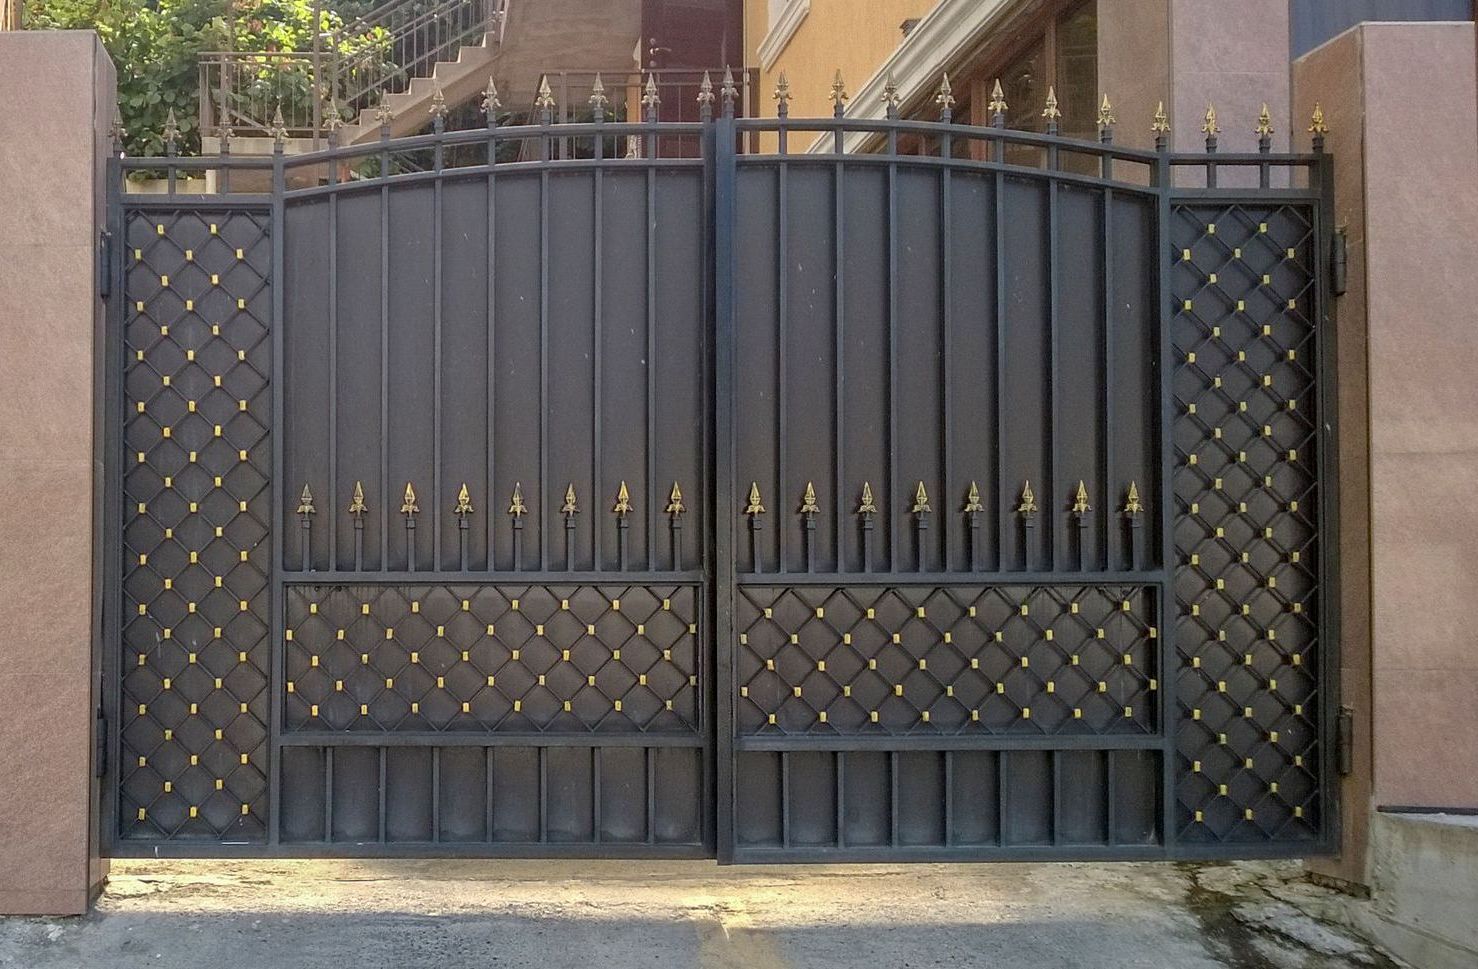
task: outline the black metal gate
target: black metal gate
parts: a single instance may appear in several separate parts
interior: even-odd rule
[[[108,839],[114,852],[648,854],[746,861],[824,858],[1173,857],[1314,853],[1331,845],[1332,579],[1320,534],[1332,524],[1326,155],[1215,154],[1185,156],[1089,142],[942,122],[734,119],[728,94],[703,92],[701,123],[604,123],[510,127],[431,134],[292,157],[118,160],[118,175],[161,174],[167,193],[114,195],[112,548]]]

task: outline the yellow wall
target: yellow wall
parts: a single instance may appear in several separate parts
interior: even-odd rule
[[[790,108],[793,117],[829,116],[832,111],[829,95],[835,72],[840,69],[850,93],[870,78],[904,38],[900,26],[905,19],[921,17],[934,7],[938,0],[812,0],[810,11],[769,70],[761,72],[759,84],[764,115],[774,114],[771,98],[780,71],[786,73],[793,96]],[[769,0],[745,0],[746,47],[751,65],[760,66],[758,49],[768,30]]]

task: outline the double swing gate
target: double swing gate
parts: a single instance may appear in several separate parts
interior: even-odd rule
[[[937,122],[786,118],[734,119],[731,98],[705,93],[701,123],[604,122],[447,131],[295,156],[116,159],[111,224],[110,463],[106,836],[114,853],[717,855],[722,860],[1173,857],[1309,854],[1331,846],[1334,686],[1331,322],[1327,285],[1329,163],[1318,136],[1311,154],[1217,153],[1182,155],[1099,143],[1006,129]],[[163,194],[121,191],[143,172],[166,181]]]

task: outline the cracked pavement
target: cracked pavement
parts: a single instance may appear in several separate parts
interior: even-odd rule
[[[7,969],[280,967],[377,969],[535,966],[545,969],[676,967],[901,969],[907,967],[1234,969],[1385,969],[1396,965],[1337,925],[1341,897],[1302,880],[1297,865],[1037,864],[719,867],[710,862],[398,860],[115,861],[108,889],[91,915],[76,919],[0,918],[0,967]]]

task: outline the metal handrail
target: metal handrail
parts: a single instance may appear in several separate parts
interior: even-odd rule
[[[325,131],[329,105],[342,120],[351,120],[390,93],[406,90],[414,77],[429,75],[438,61],[456,59],[462,47],[489,40],[501,44],[511,0],[434,0],[429,7],[410,0],[390,0],[350,22],[315,35],[311,51],[209,51],[199,55],[199,118],[201,135],[239,134],[267,135],[277,127],[276,114],[281,111],[281,127],[289,137],[309,137],[317,147]],[[315,3],[315,23],[322,23],[323,8]]]

